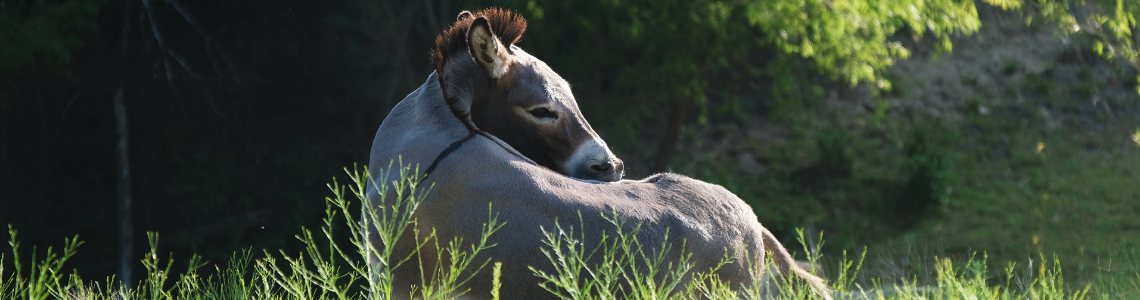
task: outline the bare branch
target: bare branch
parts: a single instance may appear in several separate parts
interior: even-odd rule
[[[235,82],[237,82],[236,72],[233,67],[234,65],[228,55],[223,51],[219,45],[198,23],[177,0],[164,0],[169,3],[184,19],[188,23],[196,30],[203,39],[206,48],[206,52],[219,77],[224,77],[221,67],[217,64],[211,51],[215,52],[222,60]]]
[[[159,46],[160,50],[163,54],[163,62],[167,78],[167,82],[173,91],[177,94],[177,90],[174,85],[172,69],[170,65],[170,58],[173,58],[192,78],[201,90],[205,91],[202,78],[187,61],[183,56],[173,49],[167,46],[158,26],[154,11],[151,5],[151,0],[141,0],[144,5],[146,11],[146,15],[149,22],[152,34]],[[205,98],[208,104],[215,113],[220,117],[225,118],[214,102],[211,97],[207,94]],[[188,14],[184,14],[183,10],[179,10],[184,18],[190,18]],[[203,37],[209,41],[208,37],[204,36]],[[199,28],[199,34],[203,33]],[[196,26],[196,22],[191,24]],[[195,26],[196,30],[200,27]],[[190,19],[186,20],[191,23]],[[224,54],[219,51],[219,54]]]
[[[174,59],[185,70],[186,70],[195,81],[202,82],[201,77],[187,62],[185,58],[166,45],[165,40],[159,30],[158,26],[152,6],[150,4],[151,0],[142,0],[142,2],[146,11],[152,33],[160,49],[164,55],[164,65],[166,68],[166,73],[168,82],[172,81],[173,76],[169,61],[167,61],[167,56]]]

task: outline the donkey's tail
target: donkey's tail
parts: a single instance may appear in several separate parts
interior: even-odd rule
[[[762,236],[763,246],[765,251],[772,253],[774,262],[783,276],[792,276],[792,273],[805,280],[821,299],[829,300],[833,300],[830,289],[828,288],[823,279],[810,273],[797,265],[793,258],[768,229],[762,228]]]

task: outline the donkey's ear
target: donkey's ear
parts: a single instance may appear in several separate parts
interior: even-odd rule
[[[470,11],[464,10],[465,11],[461,11],[457,17],[457,21],[461,21],[465,19],[473,17],[473,15]]]
[[[469,50],[470,54],[476,63],[484,68],[494,78],[499,78],[506,74],[512,61],[510,55],[505,47],[500,43],[498,38],[491,29],[489,22],[486,17],[479,17],[473,21],[467,35]]]

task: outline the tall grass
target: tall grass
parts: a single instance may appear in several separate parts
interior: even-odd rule
[[[450,262],[425,271],[419,253],[399,254],[394,247],[407,230],[417,230],[411,217],[431,188],[420,185],[419,171],[408,166],[391,167],[376,173],[380,195],[393,194],[397,199],[379,199],[383,205],[366,205],[366,188],[370,181],[368,170],[346,170],[352,182],[344,186],[335,181],[329,186],[333,196],[326,198],[326,217],[318,233],[304,228],[296,238],[306,246],[300,253],[262,251],[256,260],[251,249],[237,251],[222,268],[214,264],[212,272],[201,272],[211,264],[194,255],[186,262],[187,272],[172,274],[173,256],[162,259],[157,249],[159,234],[149,233],[150,250],[141,260],[147,271],[142,282],[121,284],[113,277],[100,281],[87,281],[65,265],[83,243],[76,237],[65,239],[62,248],[22,250],[16,230],[8,226],[10,254],[0,254],[0,299],[367,299],[405,298],[413,295],[395,295],[396,287],[395,269],[415,267],[434,277],[421,277],[411,291],[420,299],[450,299],[463,295],[478,298],[523,297],[500,290],[501,263],[494,263],[492,283],[470,281],[492,261],[478,258],[481,252],[495,246],[487,239],[503,226],[494,214],[489,215],[480,240],[466,241],[437,236],[434,232],[415,232],[414,248],[437,247],[435,261]],[[544,289],[562,299],[810,299],[813,291],[796,278],[755,274],[765,282],[739,291],[717,276],[715,270],[738,259],[757,261],[746,254],[741,257],[726,256],[710,270],[694,270],[691,253],[685,252],[685,241],[669,241],[667,232],[663,245],[646,245],[637,237],[642,234],[637,224],[624,224],[612,215],[603,215],[615,228],[612,236],[602,231],[600,242],[592,250],[585,247],[587,232],[557,223],[555,228],[542,228],[545,235],[541,252],[548,258],[551,268],[530,267]],[[1067,287],[1056,259],[1032,261],[1024,266],[1008,265],[997,275],[987,269],[985,257],[956,262],[946,258],[934,258],[932,282],[903,278],[877,278],[856,280],[864,267],[863,255],[849,261],[845,256],[834,266],[830,284],[836,299],[1022,300],[1027,299],[1130,299],[1140,297],[1140,257],[1135,250],[1108,262],[1094,285]],[[488,295],[467,295],[469,284],[488,284],[493,287]],[[348,230],[348,241],[334,239],[334,230]],[[819,264],[818,256],[808,255],[811,265]],[[671,260],[670,253],[688,253]]]
[[[666,233],[664,244],[655,251],[648,250],[637,237],[640,231],[640,224],[627,232],[623,223],[615,215],[603,217],[616,227],[616,236],[612,237],[603,232],[597,247],[593,249],[584,249],[585,232],[574,233],[574,227],[564,227],[556,222],[556,227],[551,230],[543,229],[545,237],[543,242],[547,247],[541,250],[554,267],[554,273],[548,273],[531,266],[532,273],[545,281],[541,286],[560,298],[580,300],[589,299],[667,299],[682,283],[693,267],[690,261],[692,253],[685,254],[675,261],[666,260],[673,246]],[[680,245],[680,252],[685,253],[683,240]],[[600,255],[600,259],[595,259],[595,255]]]

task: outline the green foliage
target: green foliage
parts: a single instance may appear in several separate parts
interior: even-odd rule
[[[921,124],[913,129],[911,137],[904,146],[904,168],[911,176],[903,190],[899,204],[902,211],[910,213],[924,212],[929,209],[937,207],[945,203],[950,193],[949,184],[950,178],[954,173],[943,141],[948,133],[944,128]]]
[[[370,179],[368,170],[348,172],[353,183],[347,190],[361,202],[362,221],[358,223],[347,217],[353,215],[349,202],[345,200],[346,188],[335,183],[329,186],[336,198],[326,198],[326,217],[322,232],[328,246],[322,249],[307,229],[298,238],[305,246],[305,252],[293,257],[281,250],[287,268],[281,268],[272,254],[267,251],[265,258],[257,261],[257,273],[266,284],[274,283],[294,299],[393,299],[394,295],[395,270],[420,255],[419,251],[396,257],[396,245],[415,221],[411,218],[431,188],[418,186],[422,179],[418,170],[407,166],[397,166],[398,174],[392,173],[393,168],[391,162],[389,168],[379,171],[376,179]],[[489,260],[477,262],[476,258],[480,252],[494,246],[487,239],[503,226],[490,211],[488,223],[483,224],[482,238],[465,251],[466,242],[457,238],[450,240],[447,247],[439,247],[438,238],[434,233],[419,241],[419,231],[415,242],[417,251],[429,243],[442,250],[437,252],[436,261],[450,261],[448,265],[437,265],[432,278],[420,278],[419,291],[412,291],[425,299],[449,299],[463,295],[467,291],[461,288],[488,264]],[[347,251],[335,241],[332,229],[338,214],[344,217],[355,253]],[[365,189],[370,184],[380,187],[381,205],[368,205]],[[391,182],[397,199],[385,199],[388,187],[378,182],[389,182],[388,178],[395,178]],[[371,244],[370,235],[378,236],[380,245]],[[423,271],[422,258],[418,266]]]
[[[46,1],[40,0],[5,1],[0,9],[0,44],[0,72],[10,74],[28,69],[42,66],[52,70],[66,72],[66,65],[72,57],[72,52],[84,45],[87,35],[96,29],[94,19],[98,13],[100,3],[94,0]]]
[[[596,249],[585,249],[586,232],[582,231],[575,235],[573,227],[563,227],[556,222],[556,228],[549,231],[543,227],[545,247],[541,250],[554,267],[554,273],[547,273],[529,265],[534,275],[545,280],[540,286],[563,299],[668,299],[690,274],[693,267],[690,261],[692,254],[685,251],[683,240],[678,253],[686,253],[675,259],[670,258],[675,242],[669,242],[667,231],[662,245],[644,245],[640,240],[640,223],[628,230],[626,224],[616,219],[616,213],[612,216],[603,215],[616,229],[614,237],[602,232]],[[655,251],[646,247],[655,247]]]
[[[828,165],[842,173],[846,173],[846,176],[850,176],[851,169],[851,165],[853,161],[852,153],[852,138],[850,132],[844,130],[832,129],[823,132],[816,139],[817,144],[820,154],[820,162],[826,165]]]
[[[161,263],[157,252],[158,244],[158,233],[148,232],[148,239],[151,251],[146,253],[142,262],[146,269],[147,276],[137,289],[132,292],[133,297],[155,299],[171,299],[175,297],[184,298],[199,293],[199,285],[200,279],[196,271],[207,264],[199,256],[193,255],[188,263],[188,270],[179,276],[178,280],[172,285],[167,285],[167,280],[173,275],[171,271],[174,261],[172,252],[164,268]]]
[[[75,239],[66,239],[63,253],[57,255],[49,248],[44,258],[37,260],[35,248],[30,261],[21,256],[15,230],[9,230],[14,270],[4,269],[5,256],[0,255],[0,298],[11,299],[260,299],[391,299],[389,281],[377,281],[380,270],[365,261],[369,255],[384,255],[384,244],[370,250],[362,233],[368,228],[348,217],[342,221],[350,230],[357,253],[351,253],[334,241],[332,227],[337,215],[348,216],[353,210],[345,199],[348,190],[362,202],[368,172],[350,172],[354,184],[347,189],[334,183],[330,187],[336,197],[326,198],[327,214],[322,231],[328,243],[324,248],[307,229],[298,238],[305,246],[305,251],[294,258],[281,253],[287,262],[282,268],[272,254],[257,260],[251,273],[251,251],[245,250],[234,253],[225,269],[217,268],[215,274],[203,276],[197,271],[207,264],[196,256],[190,257],[188,270],[171,283],[173,258],[161,261],[158,255],[158,234],[149,234],[150,250],[141,262],[146,266],[147,276],[136,288],[116,287],[113,278],[103,285],[82,280],[76,273],[64,271],[64,264],[82,243]],[[604,234],[595,249],[584,248],[585,233],[560,225],[546,233],[544,253],[555,267],[555,274],[532,270],[535,275],[547,281],[547,289],[565,299],[810,299],[812,291],[798,277],[764,276],[769,284],[758,284],[749,289],[737,290],[714,273],[719,268],[736,260],[756,261],[748,254],[738,257],[725,256],[721,263],[709,270],[692,270],[691,253],[674,257],[673,253],[686,253],[683,241],[665,241],[651,250],[640,241],[639,226],[631,226],[606,217],[615,227],[614,236]],[[932,266],[936,280],[925,284],[906,278],[858,278],[863,273],[866,252],[857,260],[839,259],[831,286],[837,299],[926,299],[949,300],[972,299],[1120,299],[1140,294],[1140,273],[1136,266],[1140,256],[1134,249],[1115,259],[1126,268],[1109,267],[1097,284],[1074,289],[1066,285],[1057,258],[1050,263],[1043,258],[1020,268],[1010,263],[1004,270],[1003,277],[993,278],[987,267],[987,259],[975,260],[971,257],[957,263],[948,258],[935,258]],[[477,273],[485,264],[472,263],[480,250],[486,249],[485,240],[501,226],[492,215],[484,226],[483,241],[472,245],[469,253],[453,246],[448,252],[455,263],[441,270],[449,274]],[[434,291],[459,292],[448,294],[424,295],[428,299],[450,299],[460,293],[466,279],[448,276],[453,279],[427,282]],[[406,189],[417,181],[403,166],[394,188]],[[409,221],[400,217],[385,219],[387,211],[372,210],[373,221]],[[417,206],[423,195],[413,197],[405,198],[405,208]],[[807,257],[813,268],[821,261],[817,254]],[[803,231],[798,232],[806,253],[818,253],[804,244]],[[500,264],[496,263],[493,285],[498,284]],[[32,263],[27,274],[22,266],[27,260]],[[772,266],[773,262],[769,254],[764,265]],[[492,291],[492,299],[500,295]],[[764,272],[776,271],[769,267]]]
[[[1036,17],[1057,27],[1059,32],[1066,35],[1071,34],[1087,33],[1095,38],[1091,46],[1093,51],[1111,60],[1120,60],[1130,65],[1135,69],[1140,70],[1140,39],[1136,38],[1140,27],[1140,2],[1124,0],[1031,0],[1025,8],[1027,24],[1033,22]],[[1020,8],[1023,4],[1023,0],[986,0],[991,4],[1013,9]],[[1140,75],[1135,79],[1140,83]],[[1136,92],[1140,93],[1139,87]]]
[[[854,85],[861,82],[871,82],[877,88],[891,89],[881,73],[898,59],[906,59],[911,53],[898,41],[892,41],[896,34],[905,29],[916,39],[928,33],[937,39],[938,50],[951,51],[951,34],[958,32],[969,34],[975,32],[980,25],[973,1],[921,1],[917,0],[876,2],[855,0],[844,1],[781,0],[777,1],[749,1],[746,11],[749,21],[767,34],[766,39],[787,53],[793,53],[812,58],[818,69],[838,80]]]
[[[85,282],[75,273],[64,272],[64,263],[75,254],[81,242],[76,238],[66,239],[63,254],[58,254],[49,248],[44,259],[37,259],[34,247],[31,270],[23,268],[15,230],[10,227],[9,232],[15,272],[5,270],[5,256],[0,253],[0,299],[121,299],[285,299],[393,299],[393,271],[420,254],[412,253],[405,257],[394,257],[394,244],[414,221],[410,217],[430,189],[416,186],[423,179],[413,175],[415,170],[406,166],[396,166],[397,174],[392,174],[392,166],[379,172],[378,181],[387,181],[389,174],[398,175],[400,179],[391,181],[398,197],[380,207],[366,205],[365,187],[371,180],[368,171],[353,170],[348,173],[354,184],[347,188],[335,182],[329,186],[335,196],[326,198],[326,217],[321,231],[326,241],[318,241],[307,228],[296,238],[304,244],[304,252],[292,256],[283,251],[278,254],[286,261],[282,265],[272,253],[264,250],[265,256],[252,262],[249,250],[233,253],[225,270],[217,269],[215,273],[203,278],[198,271],[208,264],[197,255],[192,255],[185,270],[173,283],[174,254],[164,261],[158,257],[158,233],[148,233],[150,250],[141,261],[146,269],[146,278],[134,288],[119,286],[112,277],[103,285]],[[452,299],[465,293],[464,285],[487,265],[489,260],[478,261],[480,252],[494,246],[487,239],[503,226],[492,213],[479,241],[470,245],[457,238],[450,240],[435,259],[452,263],[436,267],[437,278],[422,278],[418,295],[426,299]],[[339,215],[349,230],[352,249],[338,242],[333,231]],[[359,223],[350,217],[356,213],[346,198],[351,193],[362,206],[365,215]],[[429,235],[425,241],[415,241],[419,248],[429,243],[438,243],[439,236]],[[368,233],[383,237],[381,245],[372,245],[367,238]]]
[[[492,284],[491,294],[493,300],[500,300],[501,278],[501,272],[502,262],[496,262],[493,267]]]
[[[42,259],[37,259],[38,252],[37,247],[33,246],[30,260],[31,264],[25,269],[20,254],[19,243],[17,237],[17,231],[9,224],[8,231],[10,239],[8,243],[12,250],[12,262],[14,266],[13,274],[9,276],[4,273],[4,255],[0,253],[0,299],[18,299],[41,300],[53,297],[66,297],[76,281],[63,272],[63,266],[71,257],[75,255],[79,246],[84,244],[76,237],[64,240],[64,246],[61,253],[55,252],[52,247],[48,247]]]
[[[647,156],[663,153],[670,145],[662,143],[659,149],[644,147],[647,141],[669,141],[669,137],[660,138],[660,122],[667,122],[666,128],[679,125],[674,122],[721,125],[757,113],[743,109],[761,106],[771,113],[763,116],[785,122],[825,97],[824,87],[830,79],[853,86],[864,84],[874,93],[893,89],[886,68],[911,55],[911,47],[923,38],[932,38],[938,53],[952,50],[952,37],[976,32],[980,25],[974,1],[956,0],[935,1],[793,0],[763,1],[651,1],[639,0],[571,2],[543,0],[511,0],[494,3],[518,11],[531,20],[528,32],[520,43],[530,53],[540,57],[571,82],[584,113],[620,153]],[[650,170],[631,164],[631,177]],[[478,9],[487,3],[477,2],[459,8]],[[681,111],[679,121],[670,110]]]
[[[883,80],[882,72],[897,60],[907,58],[910,52],[897,40],[895,34],[908,29],[906,39],[930,35],[937,39],[938,49],[947,51],[951,49],[951,34],[958,32],[969,34],[975,32],[980,25],[973,1],[894,1],[890,2],[789,0],[771,1],[605,1],[596,4],[574,3],[579,7],[590,7],[589,11],[573,11],[567,5],[531,0],[522,5],[507,5],[527,8],[524,13],[549,23],[559,16],[550,12],[576,13],[580,21],[571,25],[585,28],[581,34],[591,34],[601,28],[615,32],[622,39],[614,41],[623,46],[641,48],[647,56],[634,61],[634,68],[622,72],[637,74],[654,74],[653,78],[625,78],[629,80],[658,81],[656,86],[672,86],[670,93],[682,92],[678,96],[693,98],[700,104],[700,95],[708,84],[708,74],[718,67],[736,67],[749,53],[771,44],[784,53],[811,58],[821,72],[848,83],[872,82],[878,88],[889,88],[889,83]],[[703,45],[699,47],[682,47],[691,44]],[[763,32],[757,38],[754,29]],[[598,47],[592,43],[584,47]]]

